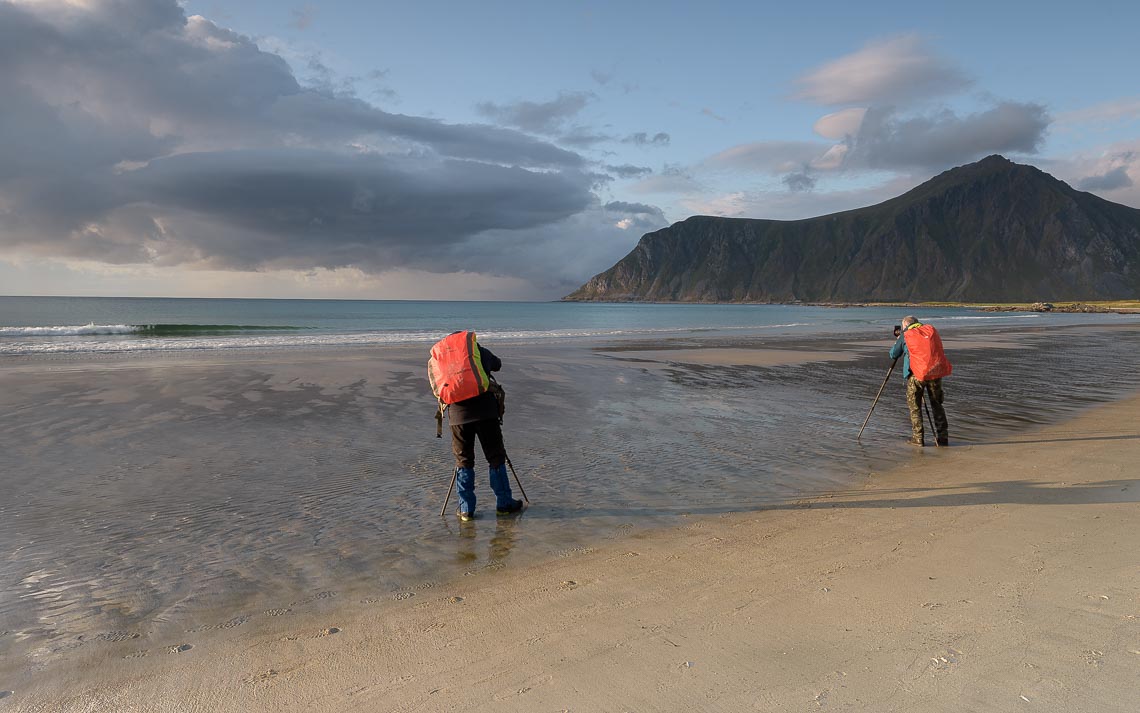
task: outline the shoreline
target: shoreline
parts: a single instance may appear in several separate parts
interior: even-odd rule
[[[673,301],[626,299],[605,300],[601,299],[571,299],[563,298],[557,302],[576,303],[628,304],[655,304],[676,306],[685,305],[701,305],[790,306],[834,308],[838,309],[879,307],[890,308],[957,308],[991,312],[1045,312],[1063,314],[1090,313],[1103,314],[1140,314],[1140,300],[1040,300],[1032,302],[988,302],[922,301],[885,302],[871,301],[841,302],[818,301],[766,302],[737,301],[725,302],[701,301]],[[1036,305],[1051,304],[1052,309],[1037,309]]]
[[[354,602],[320,597],[243,626],[197,632],[169,642],[108,639],[62,678],[16,691],[0,704],[14,711],[115,709],[157,711],[581,710],[710,709],[811,710],[832,706],[865,711],[954,710],[1021,710],[1029,704],[1053,711],[1127,710],[1140,692],[1135,673],[1140,660],[1140,580],[1133,555],[1140,546],[1140,484],[1130,467],[1140,458],[1140,395],[1134,394],[1055,425],[1022,432],[997,442],[915,452],[902,466],[872,474],[859,486],[739,514],[692,516],[682,525],[633,535],[532,566],[489,570],[375,601]]]

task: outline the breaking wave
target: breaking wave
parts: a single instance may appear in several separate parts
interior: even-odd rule
[[[223,335],[247,332],[288,331],[302,330],[306,328],[291,326],[201,324],[155,324],[135,325],[119,324],[97,325],[92,323],[86,325],[64,326],[40,326],[0,327],[0,337],[53,337],[111,335],[130,335],[164,337],[213,335]]]

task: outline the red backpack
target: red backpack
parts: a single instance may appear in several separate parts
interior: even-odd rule
[[[458,331],[437,342],[432,348],[428,364],[429,381],[434,394],[442,405],[450,405],[479,395],[489,390],[491,379],[483,366],[475,332],[469,331]]]
[[[903,332],[910,362],[910,369],[916,379],[926,381],[942,378],[952,373],[952,366],[945,354],[940,336],[933,326],[915,322]]]

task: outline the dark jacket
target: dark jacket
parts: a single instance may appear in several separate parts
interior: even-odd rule
[[[452,404],[448,407],[448,417],[450,425],[459,425],[488,419],[499,420],[498,401],[492,393],[486,392],[475,397]],[[501,360],[489,350],[479,345],[481,362],[485,370],[489,372],[498,372],[502,366]]]

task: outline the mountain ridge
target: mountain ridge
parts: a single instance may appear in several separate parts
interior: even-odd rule
[[[996,155],[943,172],[907,192],[876,205],[792,221],[694,216],[644,236],[628,255],[563,299],[573,301],[748,302],[769,303],[808,302],[927,301],[997,302],[1127,299],[1140,295],[1140,211],[1078,190],[1040,170]]]

